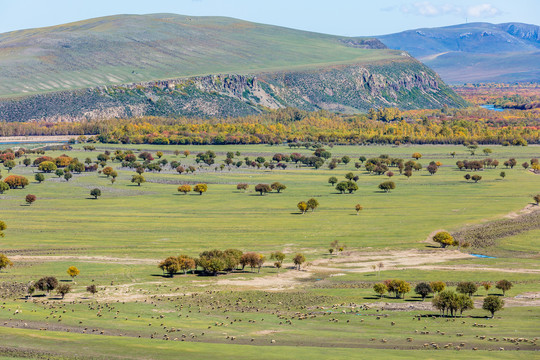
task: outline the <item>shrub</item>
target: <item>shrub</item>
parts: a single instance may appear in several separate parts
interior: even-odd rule
[[[9,266],[13,266],[13,264],[5,254],[0,254],[0,271],[3,269],[8,267]]]
[[[304,255],[300,253],[297,253],[293,258],[293,262],[297,267],[298,270],[300,270],[301,266],[305,261],[306,260]]]
[[[438,243],[441,244],[441,247],[444,248],[448,246],[453,246],[457,245],[457,243],[452,236],[448,232],[442,231],[443,232],[439,232],[433,237],[433,241]]]
[[[245,191],[249,188],[249,184],[245,183],[241,183],[237,184],[237,190],[241,190]]]

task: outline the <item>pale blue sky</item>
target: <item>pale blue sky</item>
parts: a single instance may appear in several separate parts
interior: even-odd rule
[[[101,16],[121,14],[173,13],[196,16],[213,15],[234,17],[252,21],[332,34],[354,36],[386,34],[421,27],[433,27],[451,25],[465,22],[482,21],[496,23],[509,22],[540,23],[540,0],[481,0],[477,1],[453,0],[319,0],[143,0],[0,0],[0,33],[19,29],[48,26]]]

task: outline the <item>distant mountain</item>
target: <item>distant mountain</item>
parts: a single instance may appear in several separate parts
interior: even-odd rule
[[[411,30],[377,37],[381,41],[390,48],[407,51],[428,66],[437,71],[444,80],[450,83],[481,82],[540,82],[540,26],[518,23],[493,24],[487,23],[469,23],[454,26]]]
[[[63,121],[109,117],[123,117],[153,115],[182,116],[232,116],[256,113],[263,109],[293,106],[308,110],[324,109],[346,112],[365,111],[371,107],[394,106],[405,108],[460,106],[465,103],[431,70],[404,52],[389,49],[376,39],[342,37],[309,32],[221,17],[195,17],[170,14],[118,15],[44,28],[24,30],[0,34],[0,99],[0,120],[17,121],[44,119]]]

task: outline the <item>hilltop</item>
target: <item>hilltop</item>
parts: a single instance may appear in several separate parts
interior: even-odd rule
[[[356,112],[379,106],[397,106],[405,108],[460,106],[466,103],[444,84],[435,73],[404,52],[388,49],[377,39],[341,37],[309,32],[221,17],[195,17],[167,14],[120,15],[37,29],[24,30],[0,34],[0,98],[8,99],[0,102],[0,119],[15,121],[40,119],[75,120],[88,118],[123,117],[146,115],[231,116],[259,113],[262,108],[299,107],[307,110],[324,109],[347,112]]]
[[[482,82],[540,82],[540,26],[518,23],[493,24],[487,23],[469,23],[446,27],[417,29],[376,37],[390,48],[407,51],[428,66],[437,71],[444,80],[451,83]]]

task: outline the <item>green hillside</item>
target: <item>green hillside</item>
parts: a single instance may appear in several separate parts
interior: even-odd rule
[[[220,17],[194,17],[169,14],[153,14],[149,15],[122,15],[93,19],[45,28],[24,30],[0,34],[0,98],[98,86],[223,73],[247,74],[288,70],[297,70],[334,64],[371,63],[381,60],[401,58],[401,51],[374,48],[385,46],[376,41],[367,42],[360,38],[347,38],[314,33]]]

